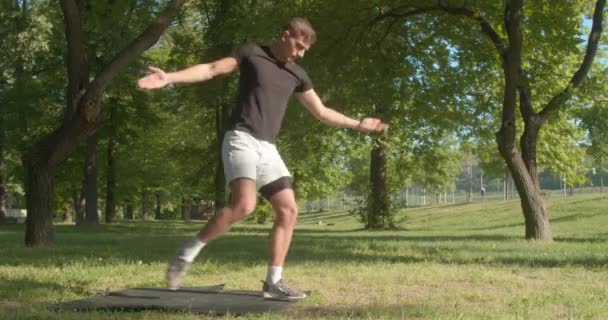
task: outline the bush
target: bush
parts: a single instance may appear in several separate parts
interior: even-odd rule
[[[395,203],[387,196],[382,199],[378,196],[374,196],[368,189],[365,195],[355,200],[356,206],[353,210],[349,210],[350,214],[356,216],[361,223],[364,224],[365,229],[395,229],[396,227],[395,215],[398,209]]]
[[[272,213],[272,208],[269,202],[261,198],[254,214],[254,216],[256,223],[261,224],[265,224],[269,217],[271,217]]]

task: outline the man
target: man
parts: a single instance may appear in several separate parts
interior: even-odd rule
[[[352,119],[325,106],[317,95],[307,74],[295,61],[303,56],[316,40],[316,33],[305,18],[293,18],[286,25],[273,45],[268,47],[250,43],[243,46],[232,55],[208,64],[198,64],[173,73],[166,73],[157,68],[150,67],[151,73],[138,81],[139,88],[154,89],[175,83],[191,83],[207,81],[217,76],[240,70],[240,80],[238,98],[222,146],[222,157],[225,173],[232,195],[232,202],[226,207],[222,208],[192,240],[179,249],[176,257],[170,262],[167,274],[169,288],[177,289],[191,263],[206,244],[229,230],[233,224],[253,212],[255,208],[257,189],[270,202],[275,212],[275,221],[269,243],[269,262],[267,276],[263,284],[263,294],[265,298],[288,300],[295,300],[307,297],[304,293],[290,286],[282,280],[282,268],[290,245],[298,211],[287,168],[273,143],[279,131],[289,98],[293,94],[312,115],[327,125],[350,128],[364,132],[381,132],[389,127],[377,118]]]

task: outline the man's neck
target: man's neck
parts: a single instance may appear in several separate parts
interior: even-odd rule
[[[280,55],[281,51],[277,43],[275,43],[269,47],[270,50],[275,59],[276,59],[282,63],[286,63],[285,59]]]

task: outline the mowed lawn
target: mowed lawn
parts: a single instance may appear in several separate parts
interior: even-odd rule
[[[345,212],[306,213],[301,215],[284,274],[285,279],[303,289],[314,290],[313,295],[282,313],[220,318],[257,319],[608,319],[608,193],[547,198],[555,241],[549,244],[525,241],[523,219],[518,200],[461,205],[407,209],[400,213],[401,231],[364,231],[354,217]],[[23,247],[23,226],[0,226],[0,319],[202,319],[208,315],[154,311],[132,312],[54,312],[47,307],[53,303],[84,298],[100,293],[135,287],[162,287],[167,263],[177,246],[196,232],[203,222],[145,221],[78,229],[70,225],[56,225],[56,243],[52,248],[32,249]],[[200,286],[226,283],[227,289],[259,290],[266,271],[266,240],[271,226],[244,222],[204,249],[185,280],[184,286]]]

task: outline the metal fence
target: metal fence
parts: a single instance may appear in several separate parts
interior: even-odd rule
[[[508,190],[508,192],[498,192],[472,193],[460,191],[454,192],[430,193],[421,188],[413,188],[404,189],[401,193],[393,194],[390,199],[401,208],[411,207],[462,204],[469,203],[476,203],[488,201],[502,201],[506,200],[519,199],[518,193],[514,190]],[[335,210],[350,210],[356,208],[361,197],[353,196],[349,196],[345,194],[320,199],[308,200],[299,200],[299,212],[311,212]],[[608,188],[602,190],[598,187],[582,187],[573,189],[559,190],[541,190],[542,194],[546,197],[552,197],[575,196],[578,194],[597,193],[603,192],[608,194]]]

